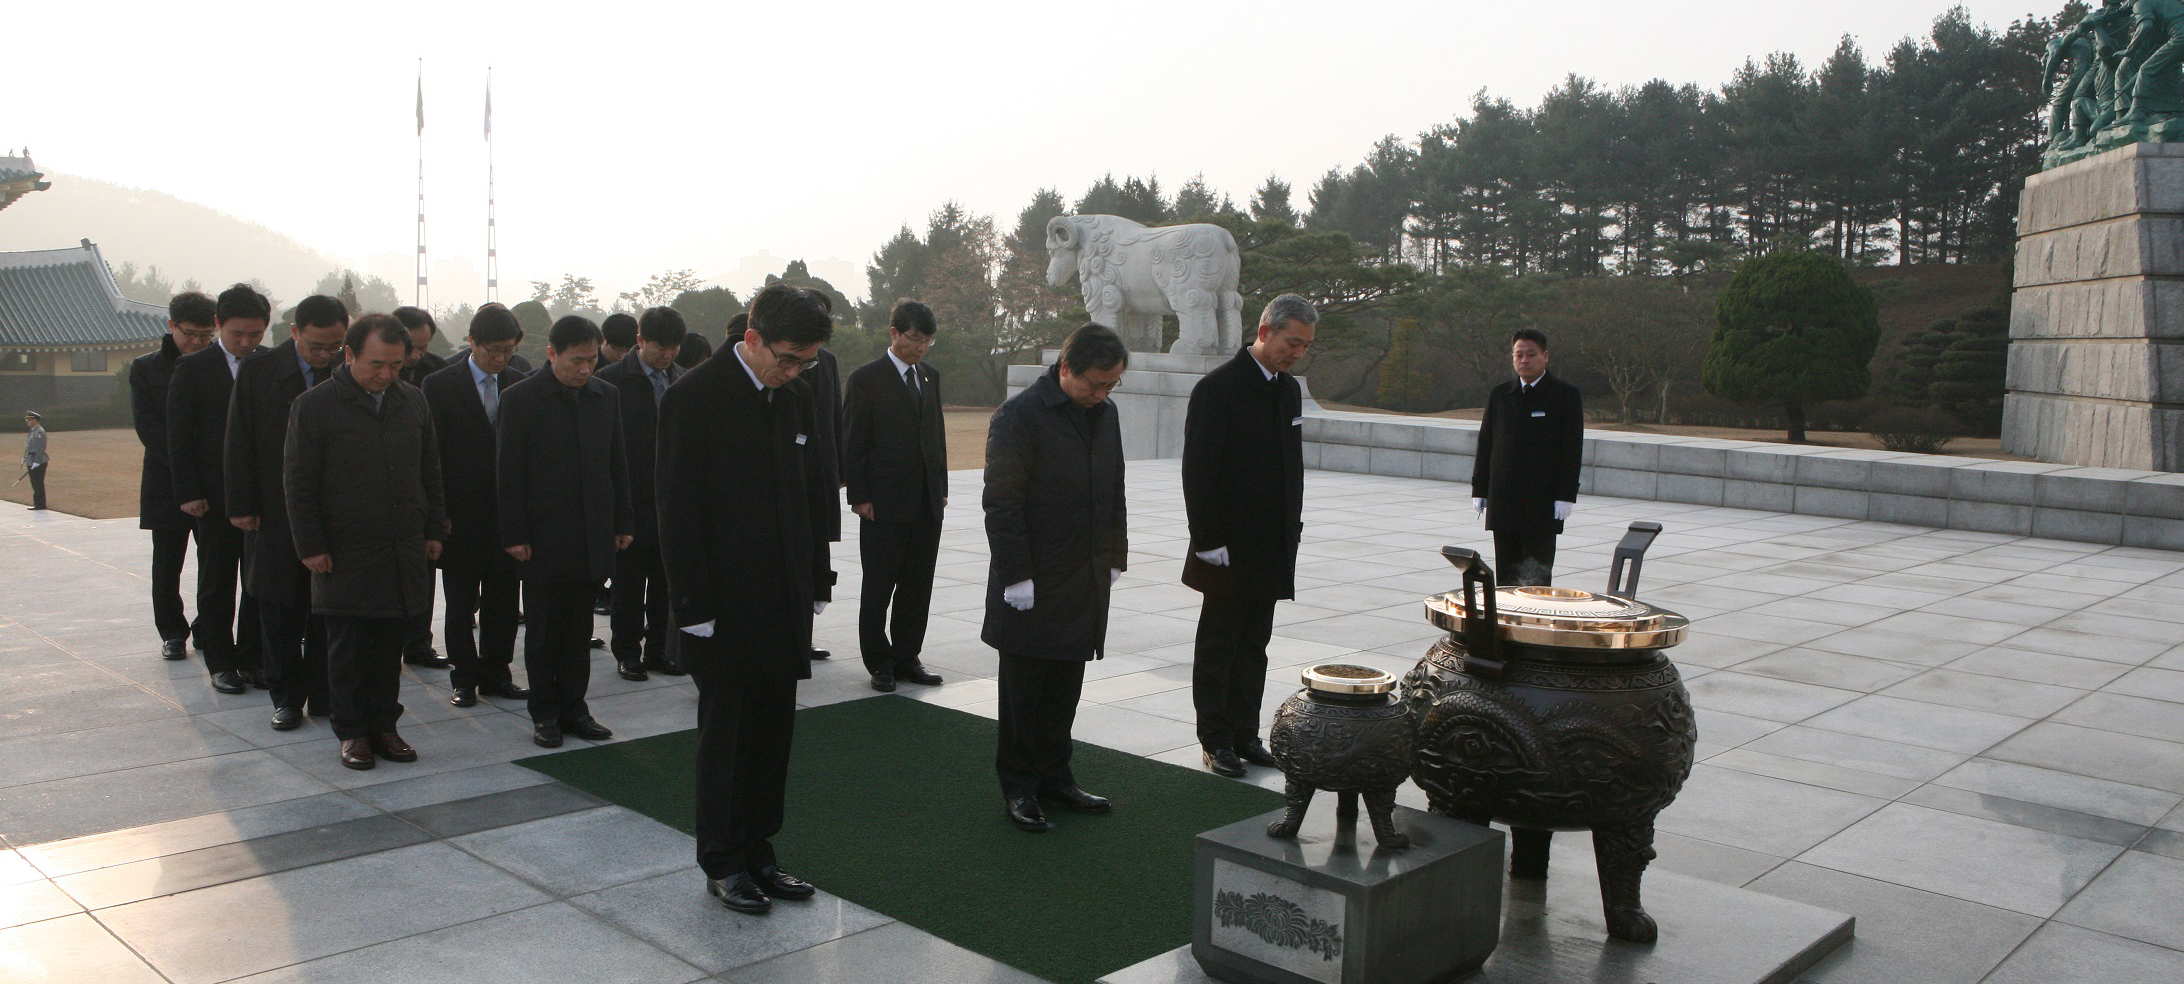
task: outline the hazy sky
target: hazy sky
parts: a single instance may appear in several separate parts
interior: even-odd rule
[[[1840,0],[1827,4],[1570,0],[1557,4],[1390,0],[1314,4],[1281,0],[712,4],[621,2],[145,3],[46,4],[0,37],[0,80],[13,95],[0,119],[0,150],[27,143],[42,168],[157,189],[262,223],[360,265],[370,254],[411,249],[418,145],[414,120],[417,58],[424,57],[429,244],[434,258],[467,258],[482,270],[485,202],[482,102],[491,65],[503,297],[567,271],[592,277],[606,299],[670,267],[726,279],[747,255],[804,256],[853,296],[863,293],[862,263],[890,234],[952,198],[1008,227],[1036,189],[1052,185],[1073,198],[1102,174],[1157,174],[1169,192],[1197,173],[1241,202],[1271,172],[1304,190],[1330,166],[1350,167],[1385,133],[1408,136],[1457,115],[1480,88],[1528,106],[1569,72],[1619,86],[1657,77],[1717,87],[1744,58],[1782,49],[1815,65],[1848,32],[1873,58],[1951,5],[1940,0]],[[1971,16],[1998,29],[2029,12],[2050,16],[2061,3],[1972,2]],[[436,303],[477,292],[483,285],[435,284]]]

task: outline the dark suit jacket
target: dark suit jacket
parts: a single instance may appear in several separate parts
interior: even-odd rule
[[[996,411],[989,426],[983,502],[990,562],[982,640],[1004,654],[1062,660],[1090,660],[1103,655],[1112,570],[1128,568],[1123,454],[1116,406],[1109,400],[1087,410],[1076,405],[1060,388],[1055,366]],[[1021,612],[1002,601],[1005,587],[1026,579],[1034,581],[1034,606]]]
[[[450,359],[427,351],[420,358],[417,364],[403,370],[399,374],[400,380],[421,389],[424,380],[434,373],[450,365]]]
[[[917,365],[920,391],[915,402],[908,384],[894,371],[894,362],[885,355],[851,373],[844,408],[843,474],[852,506],[871,502],[876,522],[907,522],[940,517],[948,489],[944,422],[941,406],[939,374],[925,364]]]
[[[168,452],[177,504],[204,499],[210,502],[207,518],[222,519],[227,516],[223,484],[226,424],[234,377],[230,372],[223,347],[218,342],[176,361],[170,383],[167,414]],[[264,351],[262,345],[243,357]]]
[[[1562,531],[1562,523],[1553,518],[1553,502],[1576,502],[1583,446],[1583,412],[1579,390],[1548,372],[1525,394],[1514,379],[1500,384],[1490,393],[1479,434],[1472,484],[1472,497],[1487,499],[1486,527],[1491,530],[1515,532]]]
[[[321,614],[365,618],[403,618],[430,610],[433,574],[426,556],[426,540],[438,538],[446,520],[435,437],[425,399],[415,387],[394,380],[378,407],[343,366],[327,381],[294,400],[285,445],[287,514],[294,520],[290,552],[296,556],[332,555],[332,572],[310,575],[312,610]]]
[[[497,437],[472,377],[467,357],[427,377],[421,390],[431,412],[439,451],[447,514],[452,528],[445,536],[439,567],[474,575],[514,570],[516,565],[502,547],[498,518]],[[502,394],[525,376],[510,366],[498,376]]]
[[[812,388],[799,378],[769,394],[756,386],[731,346],[693,369],[669,391],[660,409],[658,461],[660,543],[678,627],[715,622],[711,639],[682,636],[682,659],[737,683],[808,679],[813,601],[830,599],[835,577],[829,563],[829,541],[818,518],[833,502],[820,453],[806,429],[811,419]]]
[[[617,391],[626,450],[632,508],[636,526],[632,549],[650,550],[656,545],[658,534],[655,487],[657,413],[649,370],[641,361],[638,349],[632,349],[623,359],[598,371],[595,377],[612,385]],[[670,386],[685,373],[680,366],[671,364],[667,372]]]
[[[617,393],[612,385],[593,377],[578,391],[562,385],[549,369],[533,374],[502,392],[497,458],[500,538],[502,547],[529,544],[533,559],[518,565],[523,579],[540,582],[597,582],[612,575],[616,536],[635,533]]]
[[[814,367],[800,375],[812,390],[812,423],[810,431],[819,448],[819,458],[826,469],[829,504],[819,520],[830,541],[839,541],[841,537],[842,515],[840,493],[844,472],[843,451],[844,415],[842,411],[842,390],[838,359],[831,351],[821,348]]]
[[[1208,373],[1193,388],[1187,411],[1182,477],[1190,534],[1184,582],[1203,591],[1231,590],[1258,598],[1294,598],[1294,569],[1300,536],[1303,486],[1301,387],[1292,375],[1279,372],[1270,382],[1247,347],[1229,362]],[[1226,546],[1231,561],[1225,571],[1197,559],[1195,553]]]
[[[167,406],[174,365],[182,357],[171,336],[163,337],[159,350],[134,359],[128,369],[134,427],[144,450],[140,478],[140,528],[148,530],[190,530],[195,520],[179,509],[179,501],[175,497],[168,449]]]
[[[244,362],[235,378],[226,433],[225,478],[228,517],[255,516],[261,521],[258,532],[246,535],[244,582],[248,590],[263,601],[284,605],[300,605],[308,599],[294,597],[304,573],[289,525],[284,488],[284,459],[291,404],[307,389],[296,356],[296,343],[293,338]]]

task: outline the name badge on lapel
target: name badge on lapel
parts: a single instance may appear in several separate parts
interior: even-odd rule
[[[807,444],[807,436],[803,434],[797,434],[795,438],[795,443],[800,446]]]
[[[1543,418],[1547,416],[1547,412],[1543,410],[1535,410],[1530,413],[1531,418]]]

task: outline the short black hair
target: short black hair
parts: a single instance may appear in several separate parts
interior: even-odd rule
[[[890,313],[890,328],[905,335],[913,333],[931,336],[937,331],[937,322],[930,308],[921,302],[906,299],[898,301]]]
[[[523,334],[521,323],[506,306],[496,303],[487,303],[475,312],[468,326],[468,335],[471,340],[483,344],[522,339]]]
[[[763,289],[753,300],[748,310],[749,322],[768,346],[784,342],[793,348],[802,348],[827,342],[831,338],[833,326],[829,302],[816,292],[778,281]]]
[[[634,347],[637,342],[639,331],[637,319],[625,313],[615,313],[606,317],[599,325],[604,342],[619,348],[626,349]]]
[[[1095,369],[1104,370],[1128,363],[1129,352],[1118,334],[1112,329],[1097,323],[1088,323],[1070,334],[1064,342],[1061,361],[1073,376]]]
[[[421,308],[413,306],[402,306],[395,309],[391,314],[412,332],[421,328],[427,331],[429,335],[438,335],[437,323],[430,313]]]
[[[412,349],[413,341],[409,328],[391,314],[367,314],[348,325],[344,343],[351,354],[361,357],[363,345],[371,338],[390,344],[400,344],[406,356]],[[300,313],[303,308],[300,304],[297,325],[304,325]],[[311,327],[318,327],[332,322],[322,322]]]
[[[690,333],[686,337],[677,355],[676,364],[686,369],[693,368],[701,364],[711,357],[713,353],[712,345],[703,334]]]
[[[548,338],[549,347],[556,352],[564,352],[587,343],[600,343],[604,338],[599,326],[587,318],[577,315],[567,315],[556,321],[551,327]]]
[[[672,347],[682,345],[688,333],[686,323],[682,315],[671,307],[659,306],[647,310],[638,322],[638,338],[659,345]]]
[[[219,295],[215,307],[215,320],[217,325],[236,318],[247,318],[270,322],[272,313],[270,300],[247,283],[236,283]]]
[[[183,323],[210,326],[216,325],[217,312],[215,301],[200,291],[187,291],[172,298],[168,306],[169,320],[178,324]]]
[[[740,340],[749,328],[749,317],[747,313],[739,312],[728,321],[726,331],[726,344],[731,346]]]
[[[1510,345],[1514,346],[1519,341],[1533,341],[1543,353],[1549,350],[1548,338],[1545,333],[1535,328],[1527,327],[1518,329],[1512,333]]]
[[[298,329],[322,327],[329,325],[350,325],[350,315],[342,302],[333,297],[325,295],[313,295],[298,303],[293,313],[293,326]]]

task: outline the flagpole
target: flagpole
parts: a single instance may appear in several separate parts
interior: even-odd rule
[[[486,228],[486,302],[497,302],[498,274],[497,243],[497,230],[495,212],[495,184],[492,139],[491,68],[489,65],[486,87],[484,134],[488,159],[488,204]]]
[[[420,308],[429,305],[429,294],[427,269],[423,131],[424,127],[424,100],[422,88],[422,57],[418,61],[417,106],[418,177],[415,276],[413,303]]]

